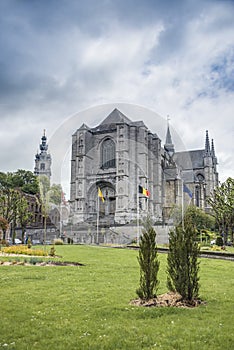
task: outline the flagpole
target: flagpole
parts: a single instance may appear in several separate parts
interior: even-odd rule
[[[181,178],[182,195],[182,228],[184,231],[184,188],[183,188],[184,186],[182,177]]]
[[[100,200],[98,195],[97,202],[98,200],[97,205],[97,233],[96,240],[96,244],[98,244],[99,238],[99,214],[100,206],[99,202]]]
[[[137,180],[136,185],[137,185],[136,189],[137,191],[137,245],[139,245],[139,186],[138,184],[139,180],[138,171],[138,167],[137,170]]]

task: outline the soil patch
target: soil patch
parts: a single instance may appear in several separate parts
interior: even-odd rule
[[[205,302],[198,299],[192,300],[194,301],[183,300],[182,296],[178,293],[172,292],[167,292],[167,293],[160,295],[155,298],[148,300],[148,301],[140,299],[135,299],[130,302],[131,305],[147,307],[172,307],[191,308],[196,307],[202,304],[205,304]]]
[[[8,266],[12,265],[31,266],[33,265],[38,266],[85,266],[84,264],[77,262],[64,261],[54,260],[53,259],[57,258],[61,258],[61,256],[53,256],[43,257],[44,260],[42,262],[42,257],[38,256],[25,255],[21,254],[12,254],[2,253],[1,251],[0,256],[5,257],[11,258],[12,259],[8,261],[0,260],[0,266]],[[28,258],[25,260],[16,260],[21,257],[22,258]],[[13,258],[17,258],[14,261]]]
[[[25,266],[84,266],[86,265],[77,262],[59,261],[45,261],[39,262],[33,261],[35,262],[30,263],[30,261],[24,262],[26,261],[16,261],[12,260],[14,261],[0,261],[0,266],[12,266],[10,265],[18,266],[16,265]]]

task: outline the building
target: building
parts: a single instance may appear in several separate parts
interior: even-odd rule
[[[38,151],[37,154],[35,156],[35,161],[34,174],[38,176],[41,175],[45,175],[50,181],[51,175],[51,163],[52,161],[51,156],[48,151],[47,138],[45,134],[45,130],[44,129],[44,133],[41,139],[40,150],[40,154]]]
[[[115,108],[97,127],[91,128],[84,124],[72,135],[71,180],[71,186],[70,201],[74,224],[79,223],[95,223],[98,215],[101,224],[106,226],[134,224],[138,218],[150,214],[155,224],[171,224],[171,213],[174,205],[183,206],[190,203],[209,211],[207,199],[218,184],[217,161],[215,153],[213,139],[210,146],[208,131],[206,132],[205,145],[204,149],[182,152],[176,152],[172,140],[169,123],[167,128],[165,144],[163,145],[161,140],[156,133],[152,133],[142,121],[133,121]],[[104,200],[99,200],[102,195]]]

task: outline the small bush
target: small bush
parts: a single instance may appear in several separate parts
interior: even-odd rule
[[[29,260],[29,262],[30,264],[35,265],[38,263],[44,262],[42,261],[44,260],[35,257],[31,257]]]
[[[62,239],[55,239],[54,241],[54,245],[63,245],[64,243]]]
[[[30,249],[32,245],[32,243],[29,237],[27,244],[28,248]]]

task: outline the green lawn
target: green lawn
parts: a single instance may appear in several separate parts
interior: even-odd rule
[[[207,301],[207,304],[194,309],[162,308],[140,308],[129,305],[129,301],[135,297],[135,291],[139,283],[139,269],[137,259],[137,251],[131,250],[84,246],[56,246],[56,253],[63,256],[63,260],[78,261],[86,266],[73,267],[0,266],[1,313],[0,320],[0,348],[23,350],[30,349],[56,350],[111,349],[169,349],[199,350],[214,349],[232,349],[234,340],[233,336],[234,314],[233,309],[234,287],[234,262],[219,260],[202,259],[200,272],[201,280],[200,296]],[[159,294],[166,292],[166,254],[160,254],[160,283]]]

